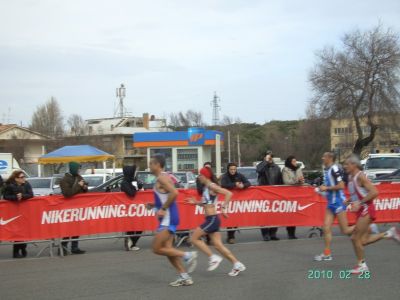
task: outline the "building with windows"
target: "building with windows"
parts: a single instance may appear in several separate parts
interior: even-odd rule
[[[166,119],[156,118],[154,115],[150,116],[147,112],[141,117],[136,117],[132,116],[108,118],[89,119],[85,121],[85,125],[84,134],[77,135],[72,131],[66,139],[69,144],[89,144],[116,156],[116,163],[117,167],[121,167],[123,163],[136,164],[142,168],[146,168],[146,151],[141,148],[133,148],[132,135],[139,132],[164,132],[171,131],[167,128]]]
[[[52,138],[24,127],[13,124],[0,124],[0,153],[12,153],[14,158],[16,159],[21,167],[30,174],[35,174],[38,158],[45,153],[46,149],[54,141]]]
[[[354,120],[352,119],[333,119],[331,122],[330,136],[331,140],[331,147],[343,157],[350,155],[354,146],[358,136]],[[380,153],[395,151],[400,151],[400,121],[395,125],[391,118],[382,118],[382,121],[378,122],[379,126],[375,138],[365,150],[365,154],[374,153],[379,150]],[[361,126],[364,136],[368,136],[370,128],[368,127],[366,119],[361,119]]]
[[[203,128],[189,128],[188,131],[164,132],[150,133],[152,132],[135,133],[133,136],[133,144],[134,148],[145,149],[148,162],[153,154],[163,154],[166,158],[166,170],[174,172],[191,171],[197,173],[199,169],[203,166],[204,162],[213,161],[212,154],[216,151],[220,153],[220,149],[217,144],[223,144],[224,137],[222,132],[211,130],[206,130]],[[215,163],[218,165],[218,155]]]

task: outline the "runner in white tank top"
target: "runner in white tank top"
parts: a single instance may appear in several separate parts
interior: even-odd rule
[[[206,217],[205,222],[194,231],[191,239],[193,244],[209,257],[209,262],[208,271],[213,271],[219,266],[222,260],[221,256],[213,254],[210,248],[206,245],[202,239],[202,237],[208,234],[210,237],[216,250],[233,264],[233,269],[227,274],[230,276],[237,276],[241,272],[245,271],[246,269],[245,265],[238,260],[229,249],[224,246],[222,242],[221,235],[219,231],[220,223],[220,218],[217,213],[216,206],[218,199],[218,194],[223,194],[225,197],[225,201],[222,207],[223,216],[227,217],[226,212],[232,193],[216,184],[213,180],[214,176],[210,168],[205,167],[200,170],[200,173],[198,179],[198,191],[202,197],[201,202],[194,198],[191,198],[187,200],[190,204],[201,205],[204,209]]]
[[[176,281],[170,283],[170,285],[175,287],[192,285],[194,280],[187,274],[193,272],[197,264],[197,252],[183,252],[173,247],[174,235],[179,222],[178,208],[176,202],[176,200],[178,193],[168,175],[164,172],[165,160],[165,156],[155,155],[150,162],[150,170],[157,178],[154,188],[154,204],[148,204],[148,207],[155,208],[157,212],[157,217],[160,223],[153,242],[153,252],[158,255],[167,256],[170,262],[180,275]],[[186,264],[186,269],[182,262],[182,258]]]
[[[361,171],[361,165],[357,156],[351,156],[346,160],[345,169],[349,176],[349,190],[351,197],[352,210],[357,213],[357,218],[356,227],[351,238],[357,259],[357,266],[351,270],[351,274],[364,274],[365,276],[369,275],[369,269],[365,261],[364,246],[378,241],[385,238],[389,239],[393,239],[400,242],[400,233],[398,229],[394,227],[383,233],[373,234],[369,234],[369,226],[375,218],[375,209],[373,201],[378,195],[378,192],[376,188],[366,177]]]

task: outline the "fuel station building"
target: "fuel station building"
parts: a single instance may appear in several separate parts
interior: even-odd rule
[[[147,148],[147,162],[149,162],[151,157],[156,154],[163,154],[166,159],[166,171],[178,172],[191,171],[196,173],[203,166],[204,162],[211,161],[215,161],[216,170],[221,170],[221,146],[223,143],[224,137],[222,132],[211,130],[207,130],[203,128],[189,128],[188,131],[164,132],[151,132],[135,133],[133,136],[133,144],[134,148]],[[214,152],[215,154],[215,160],[211,159]]]

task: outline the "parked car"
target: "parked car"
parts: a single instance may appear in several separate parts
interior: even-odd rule
[[[383,175],[391,174],[400,168],[400,153],[387,153],[385,154],[370,154],[367,159],[364,170],[364,172],[370,180],[374,180]]]
[[[57,194],[57,189],[59,189],[59,185],[61,180],[61,177],[29,177],[28,176],[27,181],[31,184],[33,192],[35,196],[44,196],[48,195]]]
[[[252,167],[250,166],[248,167],[239,167],[238,166],[237,171],[242,174],[248,179],[252,186],[257,186],[258,184],[258,175],[256,169],[256,167]]]
[[[120,186],[123,179],[123,175],[119,175],[119,176],[114,177],[109,180],[106,182],[90,190],[90,192],[113,192],[120,191]],[[147,171],[138,171],[136,175],[139,182],[143,184],[143,189],[147,190],[149,189],[153,189],[154,185],[156,181],[156,177],[151,173]],[[169,174],[174,182],[175,186],[175,187],[179,188],[180,186],[179,180],[174,176],[171,174]]]
[[[185,189],[196,189],[196,178],[195,174],[192,173],[194,172],[176,172],[172,174],[179,180],[180,184],[181,187]]]
[[[399,169],[394,172],[393,173],[379,176],[375,179],[374,178],[373,182],[400,182],[400,169]]]
[[[320,170],[310,170],[304,171],[303,169],[303,174],[305,181],[305,183],[311,185],[315,186],[319,186],[323,184],[324,176],[323,172]]]
[[[88,189],[90,190],[94,188],[103,184],[108,181],[112,178],[112,176],[108,174],[89,174],[91,175],[84,174],[82,176],[86,183],[88,183]]]
[[[113,174],[113,172],[115,172],[115,176],[121,175],[123,173],[122,168],[117,168],[113,169],[111,168],[105,169],[99,168],[101,169],[87,169],[84,171],[84,175],[95,175],[106,174],[112,176]]]

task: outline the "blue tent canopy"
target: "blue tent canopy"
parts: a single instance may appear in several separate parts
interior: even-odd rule
[[[81,162],[94,162],[105,161],[110,159],[114,159],[114,156],[101,150],[96,148],[89,145],[78,145],[76,146],[65,146],[42,156],[38,160],[39,164],[50,164],[67,163],[72,161]]]

